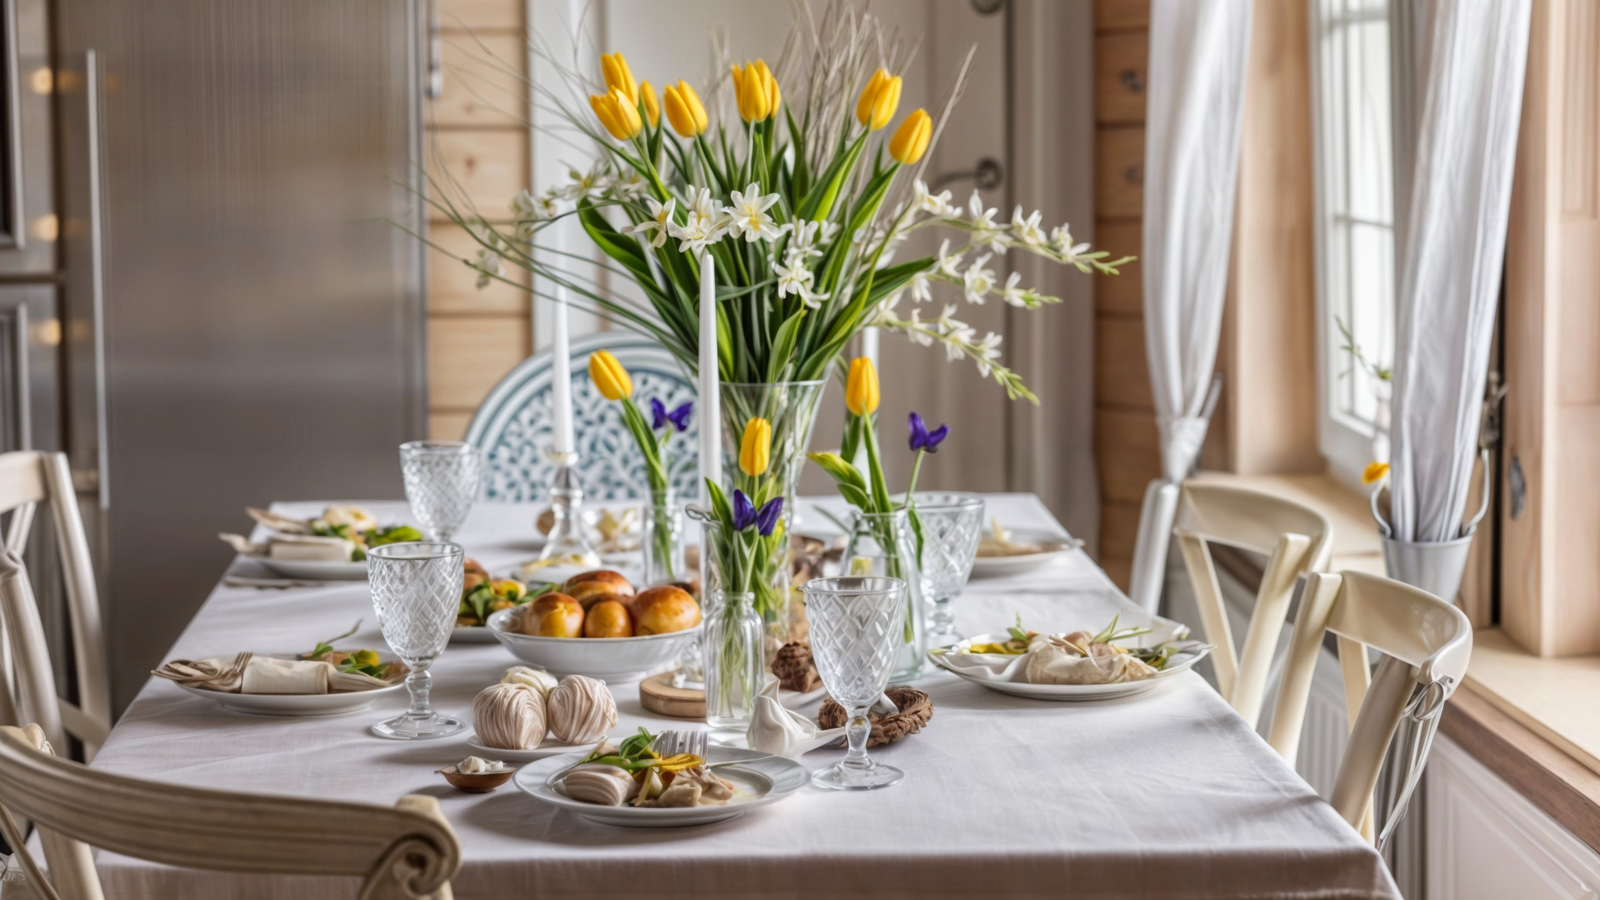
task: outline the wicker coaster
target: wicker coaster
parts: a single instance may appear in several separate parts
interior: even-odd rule
[[[647,677],[641,681],[639,687],[640,704],[647,710],[662,715],[679,718],[704,720],[706,715],[705,696],[704,690],[673,687],[672,681],[674,670]]]

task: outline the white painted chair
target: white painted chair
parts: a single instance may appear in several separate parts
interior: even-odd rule
[[[15,817],[21,815],[36,825],[49,869],[48,880],[29,851],[18,854],[30,887],[41,900],[104,900],[91,847],[174,866],[224,872],[362,877],[360,900],[450,900],[450,879],[460,870],[460,847],[434,796],[403,796],[393,808],[276,796],[262,796],[182,787],[110,774],[53,756],[39,726],[0,727],[0,826],[12,848],[26,847]]]
[[[1401,759],[1407,766],[1393,810],[1386,815],[1380,848],[1398,821],[1420,778],[1444,704],[1466,676],[1473,638],[1470,622],[1457,607],[1419,589],[1376,575],[1347,571],[1338,574],[1309,574],[1292,635],[1268,741],[1292,766],[1295,761],[1316,659],[1326,631],[1337,635],[1351,725],[1350,737],[1329,800],[1341,817],[1372,838],[1372,796],[1386,752],[1401,725]],[[1385,655],[1369,674],[1367,651],[1369,646]]]
[[[0,562],[0,673],[0,724],[36,722],[55,745],[64,747],[67,733],[81,740],[90,760],[105,739],[111,724],[110,692],[104,637],[93,566],[66,458],[63,454],[23,451],[0,454],[0,513],[12,513]],[[63,575],[80,701],[77,705],[59,698],[39,610],[22,555],[27,544],[36,507],[43,502],[50,509]]]
[[[1326,570],[1331,554],[1333,527],[1326,517],[1312,508],[1268,494],[1224,484],[1191,480],[1183,484],[1179,526],[1175,529],[1196,600],[1206,640],[1216,646],[1211,655],[1219,692],[1248,723],[1255,728],[1263,704],[1274,656],[1298,579],[1305,574]],[[1237,652],[1210,547],[1215,542],[1267,556],[1267,561],[1242,647]]]

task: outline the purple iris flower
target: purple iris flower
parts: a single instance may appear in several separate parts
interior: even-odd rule
[[[690,414],[692,409],[692,402],[686,402],[669,412],[662,401],[658,398],[652,398],[650,402],[652,414],[652,430],[662,430],[669,421],[680,433],[686,431]]]
[[[783,505],[783,497],[772,498],[758,510],[741,490],[735,489],[733,493],[733,530],[741,532],[755,525],[761,536],[766,537],[771,535],[780,518]]]
[[[744,531],[757,522],[757,511],[747,496],[740,490],[736,488],[733,493],[733,504],[732,508],[733,520],[733,527],[735,531]]]
[[[947,424],[942,424],[937,428],[930,431],[921,417],[918,413],[912,412],[909,417],[909,447],[914,452],[924,450],[930,453],[936,452],[938,445],[948,436],[949,428]]]
[[[778,497],[771,500],[762,507],[757,514],[756,521],[760,535],[764,537],[771,536],[781,516],[783,504],[783,497]]]

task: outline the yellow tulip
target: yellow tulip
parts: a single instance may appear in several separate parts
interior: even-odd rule
[[[627,140],[637,135],[642,129],[642,122],[637,107],[637,101],[630,101],[619,88],[613,88],[606,95],[590,95],[591,106],[604,127],[616,140]]]
[[[897,109],[902,89],[902,79],[897,76],[890,76],[885,69],[879,68],[873,75],[861,94],[856,107],[856,118],[860,124],[868,126],[869,130],[876,131],[885,127],[893,117]]]
[[[926,151],[931,140],[932,126],[931,118],[925,110],[918,108],[904,120],[891,140],[889,147],[890,155],[903,165],[911,165],[920,160]]]
[[[846,387],[846,401],[849,411],[856,416],[865,416],[876,412],[880,402],[880,389],[878,375],[872,361],[866,357],[857,357],[851,361],[848,372]]]
[[[1368,485],[1374,484],[1382,479],[1388,474],[1391,466],[1387,463],[1373,461],[1369,463],[1364,469],[1362,477],[1363,484]]]
[[[763,60],[759,59],[742,67],[734,64],[731,68],[739,111],[742,118],[749,122],[760,122],[775,114],[781,101],[781,92],[774,77]]]
[[[588,367],[591,380],[602,395],[608,400],[615,401],[632,395],[633,387],[629,373],[610,352],[602,350],[596,352],[590,356]]]
[[[660,111],[656,92],[649,81],[640,82],[639,91],[651,128],[659,127]]]
[[[708,124],[707,113],[698,95],[688,83],[680,80],[675,86],[669,85],[664,89],[663,98],[666,116],[674,129],[680,136],[687,138],[696,136],[704,132]]]
[[[749,419],[743,433],[739,457],[739,465],[742,472],[749,476],[756,476],[766,473],[770,463],[771,425],[766,419],[757,417]]]
[[[602,56],[602,73],[608,90],[620,90],[632,103],[637,104],[639,99],[639,88],[624,57],[620,52]]]

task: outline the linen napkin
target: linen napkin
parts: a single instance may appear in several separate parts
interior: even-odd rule
[[[389,682],[361,673],[341,672],[329,662],[314,660],[290,660],[242,654],[232,660],[214,658],[196,661],[173,660],[152,673],[187,686],[230,693],[259,694],[325,694],[368,690],[390,686]]]
[[[747,736],[749,748],[758,751],[793,758],[833,742],[845,734],[846,728],[823,729],[813,720],[783,706],[777,696],[778,682],[774,679],[767,682],[760,695],[756,698]]]
[[[1005,682],[1024,680],[1017,677],[1021,672],[1026,653],[1010,656],[995,654],[966,654],[948,652],[932,656],[939,666],[980,681]]]

